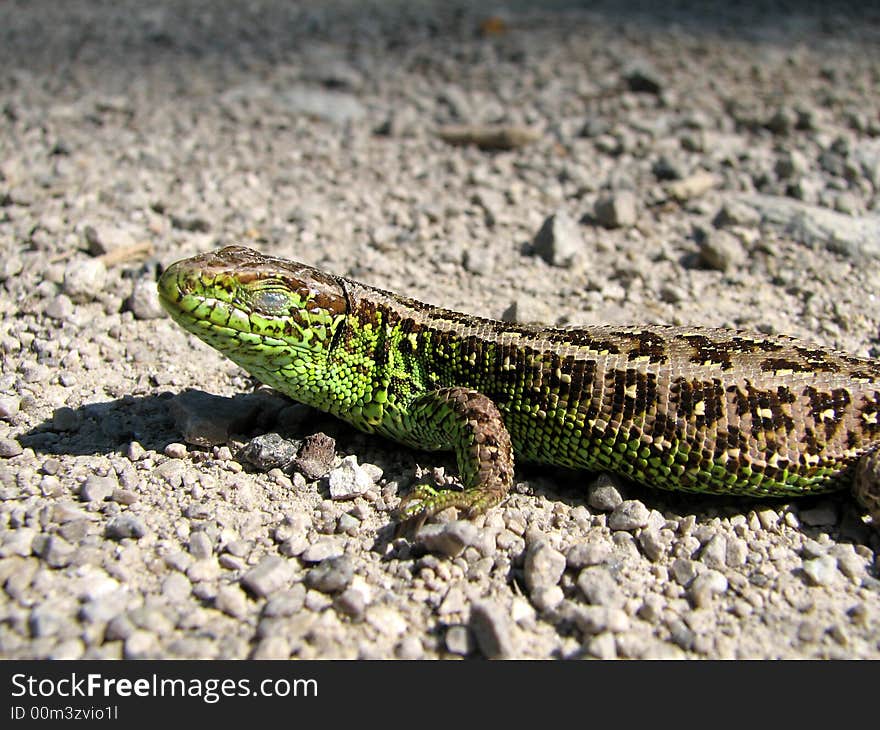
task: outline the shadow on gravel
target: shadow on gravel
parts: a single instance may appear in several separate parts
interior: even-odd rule
[[[223,412],[245,414],[239,419],[226,421],[230,433],[242,440],[270,431],[278,431],[286,436],[301,437],[320,429],[331,433],[344,445],[340,454],[356,453],[380,467],[388,478],[396,479],[403,485],[402,494],[421,480],[414,479],[417,464],[443,466],[447,474],[456,474],[454,459],[449,453],[417,451],[380,437],[361,433],[342,421],[309,409],[314,416],[295,434],[277,422],[272,407],[262,408],[272,396],[262,392],[241,393],[231,396],[218,396],[190,390],[179,394],[166,393],[144,396],[126,396],[116,400],[86,405],[75,409],[65,407],[57,409],[52,418],[17,437],[20,444],[42,454],[83,456],[123,452],[132,441],[161,454],[169,443],[181,441],[183,437],[172,413],[172,402],[193,395],[210,400],[208,407],[221,422]],[[861,513],[847,491],[802,498],[795,501],[693,494],[652,489],[619,478],[615,483],[624,499],[636,499],[666,515],[695,517],[702,521],[776,509],[781,527],[787,505],[796,505],[795,513],[830,514],[828,524],[800,524],[799,529],[807,536],[815,538],[822,533],[864,544],[870,540],[871,530],[861,521]],[[571,507],[586,505],[589,487],[596,482],[596,474],[568,469],[529,464],[518,464],[514,492],[566,503]],[[392,524],[378,536],[383,545],[394,538]],[[282,398],[284,403],[300,406]]]
[[[139,397],[127,396],[116,400],[85,405],[76,409],[64,407],[57,409],[53,417],[21,435],[17,439],[22,446],[32,448],[36,453],[75,455],[106,454],[119,451],[124,448],[132,441],[137,441],[145,448],[161,452],[168,443],[179,439],[179,434],[175,432],[173,419],[169,412],[169,402],[173,397],[172,393]]]

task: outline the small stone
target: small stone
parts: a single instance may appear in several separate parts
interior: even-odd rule
[[[125,659],[155,659],[160,658],[161,651],[159,641],[155,634],[148,631],[137,629],[130,633],[125,640],[124,645],[123,654]]]
[[[623,80],[630,91],[638,93],[646,93],[656,95],[660,94],[663,88],[663,81],[655,69],[644,63],[636,63],[626,70],[623,76]]]
[[[828,555],[803,561],[803,570],[810,583],[815,586],[822,586],[834,584],[839,576],[836,559]]]
[[[230,398],[218,396],[195,390],[187,390],[173,398],[169,404],[170,411],[175,421],[175,425],[186,443],[201,446],[223,445],[229,440],[232,434],[248,432],[260,418],[270,423],[273,417],[286,403],[282,398],[263,391],[259,391]]]
[[[325,434],[320,432],[308,436],[302,441],[298,452],[293,462],[293,468],[309,480],[316,480],[321,478],[329,472],[335,459],[335,439]]]
[[[264,606],[261,614],[266,617],[273,618],[291,616],[299,613],[303,609],[306,593],[305,586],[301,583],[296,583],[288,590],[283,590],[275,593],[267,602]]]
[[[305,582],[308,587],[329,594],[339,593],[347,588],[354,575],[354,566],[348,557],[343,555],[325,560],[309,571],[305,577]]]
[[[469,627],[483,656],[489,659],[498,659],[507,658],[515,655],[515,650],[508,613],[501,608],[498,604],[484,599],[473,604],[471,610]]]
[[[37,553],[51,568],[61,568],[67,566],[71,561],[76,550],[75,546],[58,536],[54,535],[49,535],[41,546],[37,546],[36,540],[34,543],[37,548]]]
[[[89,253],[96,257],[116,251],[133,247],[136,242],[131,232],[115,226],[103,224],[87,225],[83,230]]]
[[[47,303],[44,311],[49,318],[59,321],[65,321],[70,320],[74,313],[74,305],[70,298],[64,294],[58,294]]]
[[[786,107],[777,109],[772,116],[766,121],[766,127],[775,134],[780,135],[787,135],[797,126],[797,113],[793,110]]]
[[[165,455],[172,459],[184,459],[187,455],[188,451],[186,445],[178,442],[173,442],[166,445],[163,451]]]
[[[266,556],[261,562],[242,577],[241,582],[244,587],[259,597],[266,597],[288,586],[294,576],[294,571],[288,560],[277,556]]]
[[[471,633],[465,625],[455,625],[448,628],[445,637],[445,645],[448,652],[461,656],[466,656],[473,652],[475,648],[475,643]]]
[[[675,181],[668,186],[668,191],[672,198],[679,201],[687,201],[705,194],[719,184],[718,178],[713,174],[706,171],[699,171],[681,180]]]
[[[596,202],[594,212],[596,220],[603,226],[607,228],[632,227],[638,219],[636,196],[629,190],[621,190],[599,198]]]
[[[17,440],[10,438],[0,438],[0,458],[11,458],[19,455],[23,453],[23,449]]]
[[[584,567],[602,564],[610,558],[612,553],[612,547],[606,542],[598,540],[592,540],[585,543],[579,543],[573,546],[566,555],[566,562],[568,567],[578,571]]]
[[[80,497],[83,501],[90,502],[102,502],[111,496],[119,485],[115,478],[107,477],[101,477],[94,475],[90,475],[86,480],[80,489]]]
[[[115,488],[111,497],[112,501],[122,505],[129,506],[138,502],[140,498],[137,493],[127,489]]]
[[[732,200],[725,202],[714,218],[713,223],[716,227],[720,228],[732,226],[751,227],[755,227],[759,225],[761,221],[761,215],[755,208],[739,201]]]
[[[164,580],[162,584],[162,595],[168,600],[172,602],[179,602],[189,598],[192,592],[192,585],[189,579],[185,575],[176,572],[168,575]]]
[[[591,484],[588,488],[587,502],[589,506],[597,510],[604,511],[611,511],[618,507],[624,500],[617,488],[609,478],[600,477],[595,483]]]
[[[19,413],[21,403],[21,399],[16,396],[4,396],[0,396],[0,420],[10,420]]]
[[[589,654],[599,659],[604,659],[608,660],[617,658],[616,641],[614,635],[610,633],[603,633],[592,637],[587,643],[586,648]]]
[[[616,507],[608,519],[608,527],[612,530],[619,530],[632,531],[639,528],[645,527],[648,523],[650,516],[650,510],[641,502],[637,500],[626,500]]]
[[[213,543],[211,539],[204,530],[199,530],[191,533],[189,540],[189,551],[197,560],[207,559],[213,555]]]
[[[728,588],[728,580],[723,574],[716,570],[710,569],[696,576],[693,580],[689,589],[691,598],[694,604],[698,608],[705,608],[710,605],[713,596],[722,594],[726,592]]]
[[[702,264],[709,268],[723,272],[730,272],[743,265],[746,261],[748,256],[738,237],[724,230],[719,230],[706,233],[700,244],[699,255]]]
[[[625,602],[625,596],[607,569],[601,566],[585,567],[578,576],[577,583],[578,587],[591,604],[621,608]]]
[[[707,567],[719,569],[726,566],[726,561],[728,546],[727,540],[725,536],[719,533],[713,536],[706,544],[701,552],[700,559]]]
[[[557,585],[561,578],[566,566],[566,559],[564,555],[544,542],[539,542],[531,546],[526,554],[524,566],[525,583],[530,593]]]
[[[545,220],[532,242],[534,252],[552,266],[568,267],[585,253],[585,246],[582,234],[576,221],[563,211],[558,211]]]
[[[344,458],[339,466],[329,472],[328,479],[329,490],[331,498],[335,500],[345,500],[352,499],[363,494],[371,488],[374,484],[370,474],[358,465],[356,456],[352,455]]]
[[[363,617],[367,602],[364,592],[353,586],[348,586],[339,595],[334,603],[336,607],[348,616],[355,619],[359,619]]]
[[[657,562],[665,553],[667,545],[665,541],[661,538],[659,531],[655,529],[644,529],[639,535],[639,544],[647,557],[653,562]]]
[[[587,606],[579,606],[573,614],[573,618],[578,628],[586,634],[598,634],[606,631],[617,633],[628,631],[630,627],[630,619],[624,610],[620,608],[597,605],[589,605]]]
[[[286,439],[276,433],[269,433],[255,437],[247,442],[239,452],[239,460],[243,460],[252,465],[261,471],[268,471],[274,468],[286,469],[293,461],[297,454],[300,444],[299,442]]]
[[[698,570],[694,561],[684,558],[678,558],[673,561],[671,568],[672,575],[679,584],[686,587],[691,583],[698,574]]]
[[[310,545],[302,552],[301,557],[302,561],[306,563],[319,563],[334,558],[339,557],[343,555],[343,547],[338,539],[328,538],[321,539]]]
[[[97,258],[82,259],[76,258],[69,262],[64,270],[63,289],[64,293],[74,302],[86,302],[96,299],[103,292],[107,279],[107,268],[101,259]]]
[[[291,655],[291,649],[290,642],[287,637],[275,635],[262,637],[250,657],[256,660],[287,660]]]
[[[414,538],[415,543],[430,552],[435,552],[451,557],[457,557],[467,546],[479,544],[479,531],[470,521],[456,520],[446,523],[439,523],[426,525],[420,528]]]
[[[159,301],[156,283],[152,279],[141,278],[136,280],[131,294],[126,303],[127,308],[131,311],[136,320],[148,320],[157,319],[165,316],[165,312]]]
[[[216,609],[232,617],[241,619],[248,615],[248,601],[246,596],[239,586],[231,585],[224,585],[218,589],[214,601],[214,605]]]
[[[139,539],[145,536],[148,531],[143,522],[138,518],[129,514],[124,514],[110,520],[106,527],[105,533],[108,538],[120,540],[118,539],[132,538]]]

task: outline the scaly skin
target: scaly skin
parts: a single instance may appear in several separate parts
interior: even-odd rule
[[[296,400],[330,413],[367,432],[381,434],[415,448],[455,451],[464,492],[418,487],[403,503],[400,517],[417,522],[451,505],[473,517],[502,501],[513,480],[513,454],[527,461],[614,472],[653,487],[704,493],[791,497],[835,490],[854,482],[854,494],[880,525],[880,364],[792,339],[731,330],[654,326],[600,326],[566,329],[504,323],[441,309],[298,264],[237,246],[173,263],[159,281],[160,300],[176,321],[264,382]]]

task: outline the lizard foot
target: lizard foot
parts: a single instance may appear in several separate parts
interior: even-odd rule
[[[483,487],[468,488],[462,491],[438,490],[426,485],[420,485],[403,498],[398,509],[398,517],[402,528],[416,530],[430,517],[450,507],[454,507],[464,512],[466,518],[471,519],[483,513],[501,502],[508,490]]]

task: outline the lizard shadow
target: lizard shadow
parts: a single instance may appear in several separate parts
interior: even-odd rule
[[[280,395],[258,391],[221,397],[190,389],[179,394],[167,392],[141,396],[127,395],[115,400],[57,409],[51,418],[18,435],[19,444],[37,453],[75,456],[122,453],[134,440],[146,449],[162,453],[168,444],[182,440],[182,434],[172,409],[172,402],[190,395],[200,397],[201,417],[219,419],[228,433],[244,439],[273,430],[297,438],[322,429],[339,440],[341,454],[354,453],[380,467],[388,480],[393,480],[401,491],[418,482],[418,465],[442,466],[447,473],[456,474],[452,454],[416,450],[357,430],[338,419],[308,408],[295,423],[286,423],[278,416],[287,407],[301,407]],[[742,516],[760,521],[762,510],[774,509],[779,528],[786,524],[785,515],[825,510],[830,517],[813,525],[799,519],[792,525],[813,540],[825,533],[833,539],[868,545],[872,540],[872,532],[846,491],[791,500],[681,493],[652,489],[621,478],[614,482],[623,499],[637,499],[672,521],[691,516],[700,522]],[[514,493],[543,497],[573,507],[584,506],[594,515],[603,511],[589,506],[589,487],[596,482],[596,473],[524,463],[518,464]],[[395,523],[378,530],[373,548],[384,554],[399,532]],[[766,514],[762,526],[773,529],[774,516]]]

